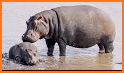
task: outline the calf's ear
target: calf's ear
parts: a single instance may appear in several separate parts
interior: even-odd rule
[[[21,62],[21,58],[18,56],[16,56],[15,59],[16,62],[19,63]]]

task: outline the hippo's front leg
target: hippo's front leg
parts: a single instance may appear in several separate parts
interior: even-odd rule
[[[60,56],[65,56],[66,54],[66,44],[61,38],[58,42],[60,54]]]
[[[53,54],[55,42],[53,39],[46,39],[46,44],[48,48],[47,56],[48,55],[49,56],[53,56]]]

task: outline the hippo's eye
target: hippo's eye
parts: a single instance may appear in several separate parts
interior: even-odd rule
[[[35,52],[33,55],[36,56]]]
[[[16,62],[19,63],[21,62],[21,60],[19,56],[16,56],[15,59]]]
[[[27,48],[25,51],[28,52]]]

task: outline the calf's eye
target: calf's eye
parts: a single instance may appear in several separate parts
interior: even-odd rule
[[[33,55],[36,56],[35,52]]]

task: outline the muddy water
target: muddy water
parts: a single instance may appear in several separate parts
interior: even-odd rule
[[[12,70],[110,70],[117,69],[116,66],[118,64],[114,64],[113,59],[113,55],[111,54],[99,54],[95,56],[81,56],[65,57],[50,57],[46,56],[42,57],[40,62],[36,65],[32,66],[26,66],[19,64],[13,63],[15,62],[9,61],[7,62],[6,60],[6,64],[3,64],[3,69],[5,70],[9,70],[7,69]]]
[[[115,49],[112,54],[99,54],[98,51],[99,50],[97,46],[97,45],[90,48],[76,48],[68,46],[67,47],[67,56],[65,57],[59,57],[59,52],[58,45],[56,44],[54,52],[54,56],[53,57],[49,57],[46,55],[47,49],[48,48],[41,46],[43,47],[42,49],[40,45],[38,44],[42,43],[44,46],[45,44],[46,43],[41,41],[45,41],[44,40],[40,41],[34,44],[38,46],[40,62],[36,65],[32,66],[27,66],[15,63],[15,62],[8,60],[8,55],[7,53],[3,53],[3,58],[2,60],[3,64],[2,66],[3,70],[121,70],[122,68],[122,64],[121,53],[120,55],[121,51],[119,50],[120,46],[121,45],[114,44],[118,46],[115,46]]]
[[[122,13],[121,3],[117,2],[119,3],[35,3],[31,2],[33,3],[3,3],[2,16],[2,52],[3,56],[2,61],[2,69],[5,70],[46,70],[121,70],[122,68],[122,27],[122,17],[121,19],[122,14],[121,11]],[[40,58],[40,62],[36,65],[32,66],[27,66],[15,63],[15,62],[8,60],[8,52],[10,47],[18,43],[22,42],[21,37],[24,32],[25,32],[26,28],[26,26],[25,21],[32,15],[41,11],[49,9],[60,6],[75,5],[82,5],[91,5],[99,8],[102,9],[110,15],[114,21],[116,25],[116,35],[114,43],[114,50],[112,54],[98,54],[99,50],[97,45],[94,46],[89,48],[76,48],[68,46],[67,45],[66,55],[68,56],[64,57],[59,57],[59,48],[57,44],[56,43],[54,51],[54,55],[53,57],[49,57],[46,55],[47,51],[47,49],[44,39],[40,40],[33,44],[36,45],[38,48],[38,53]]]

